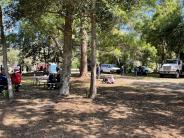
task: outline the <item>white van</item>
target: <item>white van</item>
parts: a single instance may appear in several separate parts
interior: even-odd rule
[[[100,69],[101,67],[101,72],[108,73],[119,73],[120,71],[120,69],[117,65],[113,64],[101,64]]]

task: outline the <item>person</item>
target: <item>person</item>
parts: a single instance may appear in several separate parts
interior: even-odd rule
[[[115,82],[115,80],[112,74],[110,77],[105,77],[103,80],[104,83],[110,84],[114,84]]]
[[[7,78],[4,72],[4,71],[3,67],[2,70],[0,74],[0,92],[1,92],[5,89],[7,89],[8,83]]]
[[[46,66],[43,70],[43,77],[44,75],[48,76],[49,75],[49,71],[48,73]]]
[[[124,66],[121,66],[120,71],[122,77],[124,74]]]
[[[54,74],[52,73],[50,73],[48,80],[48,89],[54,89],[55,87],[56,79]]]
[[[58,72],[56,76],[56,81],[59,82],[61,81],[61,76],[59,72]]]
[[[109,85],[110,84],[114,84],[115,82],[115,80],[113,76],[111,75],[108,80]]]
[[[14,85],[15,91],[15,92],[19,92],[19,88],[21,83],[21,75],[19,69],[14,69],[14,72],[11,76],[12,85]]]
[[[56,70],[57,73],[58,71],[59,73],[60,69],[57,65]]]
[[[138,74],[138,68],[137,65],[134,69],[134,73],[136,77]]]
[[[101,70],[99,65],[97,65],[96,72],[97,75],[97,79],[100,79],[100,76]]]
[[[43,66],[41,66],[40,69],[40,71],[43,71]]]

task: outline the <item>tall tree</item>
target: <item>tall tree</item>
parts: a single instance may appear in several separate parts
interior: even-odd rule
[[[88,77],[88,69],[87,58],[87,54],[88,40],[88,36],[85,25],[86,25],[85,17],[84,19],[82,16],[81,23],[80,33],[81,35],[80,34],[81,40],[81,53],[80,68],[80,77]]]
[[[11,79],[8,71],[8,67],[7,62],[8,62],[7,55],[7,48],[6,39],[4,31],[3,16],[3,10],[2,5],[4,4],[0,3],[0,32],[1,30],[0,35],[1,35],[0,38],[0,43],[2,47],[3,55],[3,64],[5,72],[6,78],[7,76],[8,83],[8,87],[9,97],[10,99],[14,97],[13,92]]]
[[[71,68],[72,51],[72,31],[74,8],[74,3],[72,2],[70,2],[66,4],[66,13],[65,17],[64,34],[64,39],[63,56],[63,60],[62,77],[62,86],[60,90],[60,94],[63,95],[67,95],[65,96],[69,95],[70,84]]]
[[[96,0],[92,0],[91,3],[92,6],[90,18],[91,18],[91,75],[90,86],[90,90],[89,97],[93,99],[95,98],[97,92],[96,83],[96,43],[97,45],[96,40],[96,32],[97,34],[96,29]]]
[[[41,0],[39,1],[35,0],[27,2],[26,0],[19,0],[19,7],[18,9],[20,17],[23,17],[27,19],[33,21],[31,22],[36,22],[37,19],[40,18],[47,13],[51,13],[53,17],[54,16],[58,18],[58,17],[64,19],[64,27],[62,23],[58,22],[56,25],[59,30],[63,31],[64,37],[63,55],[62,78],[62,86],[60,90],[60,94],[63,95],[69,95],[70,82],[71,70],[72,47],[72,31],[74,16],[77,12],[77,10],[79,6],[81,1],[80,2],[73,0],[62,1],[58,0],[50,1],[52,0]]]

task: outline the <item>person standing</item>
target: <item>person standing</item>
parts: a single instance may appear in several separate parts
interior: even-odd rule
[[[15,92],[19,92],[19,89],[21,81],[21,75],[19,69],[14,69],[14,72],[11,76],[12,84],[13,84],[15,88]]]
[[[137,65],[134,69],[134,73],[137,78],[138,72],[138,68]]]
[[[120,71],[122,77],[124,74],[124,66],[121,66]]]
[[[100,79],[101,70],[99,65],[97,65],[96,71],[97,77],[97,79]]]

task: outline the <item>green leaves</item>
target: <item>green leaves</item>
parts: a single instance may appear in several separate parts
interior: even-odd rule
[[[166,0],[168,1],[163,1],[156,5],[155,10],[155,12],[153,12],[153,17],[149,19],[150,18],[145,19],[143,25],[142,23],[142,28],[140,27],[139,29],[142,34],[142,38],[143,38],[148,42],[155,46],[157,48],[158,52],[159,61],[162,62],[166,58],[172,58],[171,55],[172,52],[179,53],[181,48],[182,43],[184,43],[180,41],[184,41],[180,38],[182,38],[182,33],[179,32],[179,30],[182,31],[181,27],[182,21],[182,13],[181,6],[179,2],[174,0]]]
[[[9,4],[13,1],[11,0],[1,0],[0,2],[0,6],[4,7],[5,6],[8,4]]]

